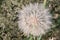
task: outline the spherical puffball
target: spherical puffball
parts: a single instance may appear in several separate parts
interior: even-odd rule
[[[22,9],[18,10],[19,15],[18,13],[19,20],[18,23],[19,28],[25,35],[30,36],[28,35],[38,36],[42,35],[49,31],[50,28],[51,30],[52,25],[51,18],[52,20],[52,15],[50,13],[49,8],[45,8],[43,4],[44,3],[33,3],[35,4],[31,3],[25,6],[22,6]]]

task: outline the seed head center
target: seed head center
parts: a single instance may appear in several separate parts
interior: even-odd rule
[[[30,17],[30,21],[29,19],[30,24],[35,25],[33,26],[37,25],[37,18],[33,16],[34,17]]]

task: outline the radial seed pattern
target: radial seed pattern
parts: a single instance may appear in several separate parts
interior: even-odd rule
[[[32,4],[31,2],[29,5],[23,6],[21,10],[18,11],[19,15],[18,17],[19,17],[18,25],[21,30],[21,32],[22,30],[25,35],[30,35],[30,34],[34,36],[37,36],[45,34],[51,27],[52,23],[51,21],[52,17],[50,13],[48,7],[47,10],[41,2],[41,4],[37,3]]]

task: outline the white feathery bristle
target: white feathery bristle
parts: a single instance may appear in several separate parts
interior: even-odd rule
[[[27,5],[22,7],[23,8],[18,11],[19,15],[19,17],[18,15],[19,19],[18,24],[20,30],[21,28],[21,30],[24,34],[28,36],[29,35],[37,36],[42,35],[49,31],[50,28],[51,30],[52,25],[51,27],[52,23],[51,21],[52,17],[52,16],[49,11],[49,8],[46,9],[42,3],[38,4],[40,3],[35,3],[33,4],[31,3]]]

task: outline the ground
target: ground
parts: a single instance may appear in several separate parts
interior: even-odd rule
[[[17,1],[21,3],[20,5],[17,5],[18,3],[17,4],[16,3],[14,3],[13,2],[11,3],[11,1],[10,0],[9,1],[8,0],[4,2],[4,0],[2,0],[0,1],[0,40],[24,40],[25,39],[25,40],[28,40],[28,38],[26,36],[23,36],[22,32],[18,28],[17,22],[18,20],[17,19],[19,18],[17,16],[18,13],[15,12],[15,9],[18,9],[18,7],[21,8],[21,6],[23,4],[25,5],[26,3],[29,4],[29,2],[35,3],[34,2],[43,2],[43,0],[32,0],[31,1],[29,0],[27,1],[27,0],[21,0],[19,1],[19,0]],[[54,24],[55,28],[52,28],[52,30],[45,34],[45,35],[42,36],[42,40],[51,40],[54,39],[54,40],[60,40],[60,0],[50,0],[50,1],[47,1],[47,5],[46,6],[50,7],[51,14],[53,15],[53,24]],[[2,4],[3,6],[1,6]],[[6,3],[4,4],[4,3]],[[14,13],[12,14],[12,13]],[[15,1],[16,1],[16,0]],[[21,1],[21,2],[20,1]]]

